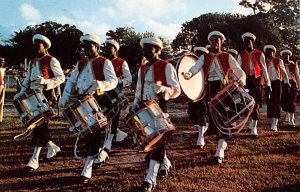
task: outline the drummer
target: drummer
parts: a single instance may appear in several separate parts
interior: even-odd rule
[[[176,71],[172,65],[164,60],[162,60],[159,56],[163,47],[162,41],[159,38],[153,37],[141,39],[140,43],[143,49],[143,53],[147,61],[139,70],[136,90],[134,102],[134,106],[138,105],[139,102],[150,100],[156,100],[161,108],[163,112],[167,112],[167,103],[169,99],[175,98],[179,96],[181,91],[177,76]],[[150,161],[149,164],[149,169],[143,184],[142,185],[142,190],[147,191],[151,191],[155,188],[156,184],[156,179],[158,174],[162,177],[166,176],[168,172],[171,167],[171,163],[166,154],[165,144],[163,144],[147,154],[146,159]]]
[[[292,57],[292,53],[289,49],[285,49],[280,52],[280,54],[283,60],[287,73],[291,87],[289,92],[287,87],[283,86],[282,91],[282,110],[286,112],[286,116],[285,121],[289,123],[289,126],[293,127],[294,129],[295,125],[295,117],[296,107],[297,91],[300,91],[300,79],[299,68],[294,62],[290,60],[291,55]]]
[[[105,43],[105,49],[106,57],[111,61],[118,79],[118,83],[117,87],[123,91],[123,87],[129,87],[132,81],[132,77],[127,62],[121,58],[117,56],[117,53],[120,47],[119,43],[116,41],[112,39],[108,39]],[[99,158],[94,161],[94,166],[95,168],[100,166],[108,157],[108,153],[111,149],[113,137],[116,136],[116,142],[120,142],[124,140],[127,136],[129,134],[118,129],[119,124],[120,110],[116,111],[114,109],[115,113],[114,116],[110,121],[110,130],[106,138],[107,138],[104,144],[104,150],[101,150],[100,155],[99,153]],[[104,98],[100,100],[98,98],[98,103],[101,107],[106,105],[108,109],[112,107],[108,101],[107,102]]]
[[[217,31],[211,31],[208,36],[208,40],[210,44],[209,50],[209,54],[202,55],[198,60],[194,66],[188,72],[184,73],[184,79],[190,79],[203,68],[204,73],[204,77],[206,82],[206,95],[204,99],[205,103],[209,102],[217,93],[219,91],[223,88],[227,81],[226,77],[228,72],[228,69],[232,69],[238,81],[241,85],[245,85],[246,78],[245,74],[235,59],[229,54],[221,50],[221,47],[225,39],[225,37],[221,32]],[[217,149],[214,158],[214,162],[221,164],[224,158],[224,152],[227,147],[227,143],[226,140],[229,136],[220,132],[211,120],[208,125],[216,132],[218,139]],[[202,120],[203,118],[201,126],[205,126],[208,121],[204,115],[208,111],[207,107],[203,108],[203,116],[199,116]]]
[[[32,39],[34,47],[34,52],[36,57],[30,61],[27,74],[23,82],[22,87],[19,93],[14,96],[14,100],[18,98],[26,92],[30,90],[34,90],[36,92],[43,92],[48,101],[50,105],[53,99],[53,89],[55,88],[65,81],[65,77],[63,72],[59,61],[53,56],[49,55],[48,50],[51,46],[51,41],[47,37],[40,34],[35,34]],[[30,144],[34,146],[34,152],[31,158],[25,167],[25,172],[31,172],[35,170],[39,167],[39,155],[42,147],[48,147],[47,155],[45,160],[51,161],[57,153],[61,151],[59,146],[53,143],[50,139],[49,129],[48,126],[48,122],[46,122],[33,129],[33,136],[30,142]]]
[[[104,58],[99,55],[100,42],[100,38],[96,35],[88,35],[90,34],[81,36],[80,40],[83,44],[85,53],[87,57],[79,61],[76,66],[74,71],[68,80],[63,93],[62,97],[60,98],[59,105],[61,107],[65,107],[69,100],[73,92],[76,90],[78,94],[77,98],[80,100],[84,99],[86,96],[94,94],[95,97],[101,97],[105,91],[113,90],[117,85],[118,81],[113,66],[110,60]],[[85,165],[81,173],[81,178],[83,183],[88,183],[92,176],[92,168],[94,160],[97,156],[101,144],[100,133],[100,129],[96,130],[89,137],[85,138],[85,143],[87,147],[87,156],[86,160]]]
[[[188,113],[189,117],[194,125],[198,130],[198,138],[196,144],[198,146],[201,148],[204,148],[205,142],[204,138],[204,134],[208,128],[208,122],[204,121],[207,117],[207,113],[204,112],[207,112],[202,109],[206,107],[205,101],[204,100],[200,100],[196,102],[189,102],[188,105]],[[199,57],[200,57],[205,54],[207,54],[210,52],[204,47],[195,47],[193,50],[195,54]]]
[[[284,80],[284,86],[290,88],[291,86],[289,82],[285,67],[283,62],[281,58],[275,57],[276,49],[274,45],[265,45],[264,48],[264,52],[266,56],[266,61],[267,69],[271,82],[271,86],[272,90],[271,94],[267,92],[266,94],[267,98],[266,97],[267,105],[267,116],[268,118],[272,118],[271,126],[271,130],[275,132],[278,130],[277,124],[281,114],[281,102],[282,84],[282,80]]]
[[[264,53],[254,48],[254,43],[256,39],[255,35],[249,32],[247,32],[242,35],[244,50],[238,54],[238,61],[242,68],[245,72],[247,77],[246,82],[246,88],[249,89],[249,94],[254,98],[255,102],[254,108],[252,113],[250,122],[248,127],[251,131],[251,135],[254,139],[258,137],[257,128],[258,119],[260,119],[260,115],[259,108],[261,97],[261,72],[263,76],[266,87],[266,91],[269,92],[271,91],[271,85],[265,62],[265,57]]]

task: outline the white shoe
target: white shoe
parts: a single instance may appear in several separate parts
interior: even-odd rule
[[[122,131],[119,129],[117,129],[116,138],[116,142],[120,142],[124,140],[128,135],[126,132]]]

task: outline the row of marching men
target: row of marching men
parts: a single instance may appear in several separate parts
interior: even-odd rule
[[[245,50],[239,54],[240,65],[234,57],[220,49],[226,37],[220,31],[213,31],[207,36],[210,46],[189,71],[183,74],[185,79],[189,79],[202,69],[205,75],[206,97],[197,103],[198,114],[195,118],[191,112],[190,115],[193,122],[199,129],[198,145],[204,147],[204,133],[208,127],[209,120],[207,116],[207,103],[226,83],[227,71],[232,70],[235,78],[242,86],[246,85],[254,99],[259,100],[260,77],[262,73],[265,80],[267,95],[270,94],[269,103],[273,103],[268,108],[268,117],[273,118],[271,129],[276,130],[278,118],[278,107],[273,104],[278,103],[280,112],[281,79],[289,86],[294,86],[294,89],[299,89],[299,71],[297,67],[289,67],[289,77],[281,59],[274,57],[276,50],[274,46],[265,46],[266,60],[262,52],[252,47],[256,37],[250,33],[245,33],[242,37],[245,44]],[[59,103],[60,107],[66,107],[72,94],[76,91],[79,101],[92,94],[101,106],[106,104],[100,102],[103,92],[112,90],[118,85],[126,86],[132,82],[127,64],[115,54],[119,47],[118,43],[111,40],[107,42],[107,49],[114,53],[108,60],[99,55],[100,40],[98,36],[92,35],[84,35],[79,39],[82,41],[87,58],[80,60],[77,64],[74,71],[68,81]],[[163,112],[167,112],[167,100],[177,98],[181,93],[177,75],[173,66],[159,57],[163,45],[159,38],[143,38],[140,43],[143,48],[143,54],[148,62],[139,69],[134,103],[129,110],[133,110],[141,102],[156,100]],[[22,89],[15,97],[16,98],[29,89],[42,90],[46,96],[48,91],[63,83],[65,78],[58,60],[48,54],[48,50],[51,46],[51,42],[47,37],[37,34],[32,38],[36,54],[36,58],[31,61],[28,71],[28,75],[24,81]],[[121,137],[125,138],[127,134],[118,129],[118,118],[109,122],[110,130],[102,147],[99,136],[96,131],[86,140],[87,152],[86,162],[80,176],[86,184],[92,176],[92,169],[100,166],[108,158],[113,137],[120,133]],[[151,191],[155,188],[157,175],[166,176],[171,167],[171,163],[167,155],[164,141],[162,144],[147,154],[146,158],[149,162],[149,168],[141,189]],[[30,143],[35,146],[33,155],[25,167],[26,171],[35,171],[39,166],[39,154],[42,147],[48,146],[47,159],[52,159],[61,149],[51,141],[47,121],[33,130],[33,137]],[[229,136],[219,132],[217,128],[210,123],[210,128],[215,130],[218,137],[218,142],[214,160],[218,163],[222,163],[227,145],[226,140]],[[257,105],[251,116],[252,118],[249,127],[253,136],[257,137],[257,121],[259,117],[259,106]],[[290,120],[296,111],[290,109]],[[284,51],[282,55],[289,55],[289,51]],[[296,83],[292,83],[295,76],[298,78]],[[113,64],[115,59],[118,64]],[[51,97],[46,98],[51,102]]]

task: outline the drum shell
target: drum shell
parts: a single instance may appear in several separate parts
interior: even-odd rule
[[[174,125],[171,123],[170,119],[164,116],[164,114],[157,103],[154,101],[148,101],[146,102],[141,102],[138,107],[129,113],[126,118],[126,123],[133,131],[142,149],[147,152],[152,150],[158,146],[167,139],[174,133],[175,129]]]
[[[93,96],[86,96],[85,99],[78,101],[71,105],[66,108],[63,112],[64,117],[67,118],[69,122],[72,126],[69,130],[75,135],[78,137],[83,138],[87,135],[92,133],[97,130],[106,126],[107,124],[107,120],[98,104]]]
[[[48,103],[47,99],[46,98],[43,94],[42,92],[36,92],[32,90],[30,90],[21,95],[17,98],[13,100],[13,104],[20,116],[20,120],[27,129],[32,129],[38,126],[47,121],[55,114],[53,110]]]

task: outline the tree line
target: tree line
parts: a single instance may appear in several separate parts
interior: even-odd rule
[[[287,48],[291,49],[294,55],[294,60],[298,60],[300,48],[299,35],[299,0],[256,0],[253,4],[246,0],[241,0],[239,5],[252,9],[254,14],[246,16],[238,14],[220,13],[212,13],[204,14],[182,24],[181,30],[172,42],[162,38],[165,48],[162,53],[161,58],[168,59],[176,52],[183,50],[190,50],[196,46],[204,46],[208,44],[207,37],[208,33],[213,30],[220,30],[227,38],[224,45],[224,49],[233,48],[239,51],[242,49],[241,35],[246,32],[252,32],[257,36],[256,47],[261,50],[265,44],[274,44],[278,49]],[[77,62],[80,58],[80,37],[84,33],[73,25],[65,24],[64,25],[54,22],[49,21],[33,26],[29,26],[22,30],[15,32],[7,45],[0,45],[0,56],[5,57],[8,61],[9,65],[15,68],[19,68],[25,57],[29,59],[33,58],[32,45],[32,36],[37,33],[45,35],[52,41],[52,48],[48,51],[60,61],[63,68],[69,68]],[[120,44],[119,56],[126,59],[134,73],[136,71],[142,58],[142,51],[139,42],[141,38],[155,36],[154,32],[137,33],[133,27],[118,27],[115,31],[110,30],[106,33],[106,37],[117,40]]]

